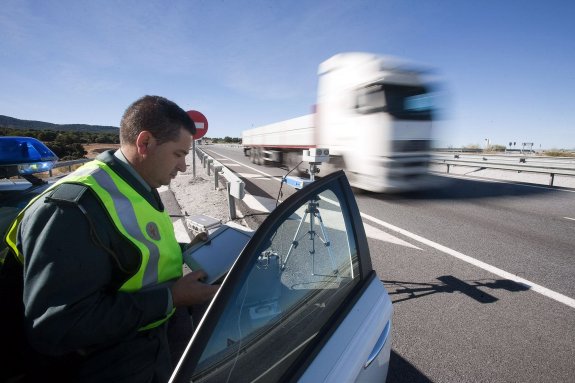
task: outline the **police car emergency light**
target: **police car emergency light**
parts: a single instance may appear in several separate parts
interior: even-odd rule
[[[45,145],[40,141],[34,138],[28,137],[0,137],[0,178],[7,178],[20,175],[22,176],[49,171],[54,165],[58,161],[58,157]]]

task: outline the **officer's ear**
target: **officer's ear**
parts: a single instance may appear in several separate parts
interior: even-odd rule
[[[143,131],[138,134],[136,141],[137,150],[139,154],[143,156],[149,154],[151,150],[153,150],[156,144],[156,141],[152,134],[148,131]]]

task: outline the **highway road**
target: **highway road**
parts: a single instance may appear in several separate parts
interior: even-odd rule
[[[437,189],[402,195],[388,195],[357,192],[356,197],[368,237],[373,265],[394,302],[393,347],[388,382],[573,382],[575,370],[575,190],[464,178],[449,178],[437,174]],[[266,211],[273,209],[279,194],[281,178],[288,170],[251,164],[239,148],[202,146],[208,153],[244,179],[247,195],[240,207],[253,229],[263,221]],[[284,184],[280,201],[293,193],[294,189]]]

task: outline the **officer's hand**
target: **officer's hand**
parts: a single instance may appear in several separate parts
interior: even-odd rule
[[[200,232],[199,234],[194,237],[190,243],[189,242],[188,248],[200,242],[204,242],[208,241],[208,233],[206,232]]]
[[[174,283],[171,288],[173,303],[174,307],[190,306],[192,305],[205,303],[212,299],[218,290],[220,285],[210,285],[202,282],[208,275],[202,270],[197,270],[183,276]]]

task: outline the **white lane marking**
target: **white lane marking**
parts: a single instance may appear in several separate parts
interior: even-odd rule
[[[575,308],[575,299],[569,297],[554,291],[530,281],[488,264],[449,248],[405,230],[363,213],[360,213],[362,217],[387,228],[438,250],[459,259],[499,276],[503,278],[511,280],[524,285],[528,287],[532,290],[566,305]]]
[[[247,173],[237,172],[237,174],[241,177],[248,179],[261,179],[265,180],[270,178],[268,177],[260,174],[252,173]]]
[[[565,219],[570,220],[574,220],[575,222],[575,218],[567,217],[562,217]]]
[[[217,155],[228,160],[236,163],[247,168],[264,175],[279,182],[281,182],[282,176],[274,176],[266,173],[250,166],[228,157],[222,155],[217,153],[214,153]]]
[[[367,237],[377,240],[383,241],[402,246],[413,248],[418,250],[422,250],[422,249],[399,238],[394,236],[364,222],[363,224]]]
[[[250,209],[259,211],[264,212],[270,212],[275,209],[276,205],[276,200],[271,198],[264,197],[251,195],[252,194],[245,193],[244,197],[242,200]]]

